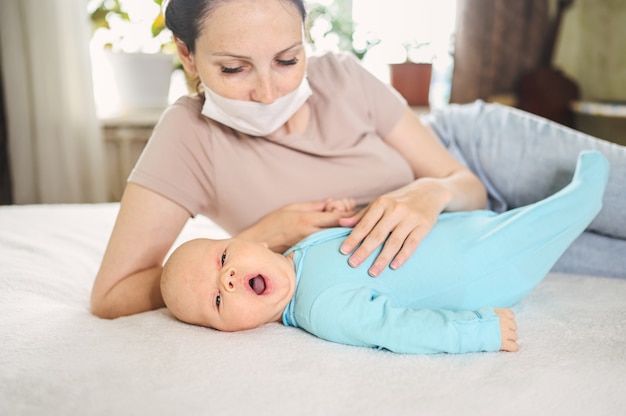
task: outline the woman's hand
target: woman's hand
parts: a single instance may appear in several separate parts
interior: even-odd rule
[[[340,219],[354,214],[354,201],[351,206],[350,199],[338,200],[325,199],[327,200],[290,204],[268,214],[252,226],[238,234],[237,237],[260,242],[266,242],[274,252],[283,252],[290,247],[309,235],[326,228],[339,226]]]
[[[379,246],[384,243],[382,250],[368,271],[371,276],[376,277],[389,263],[391,268],[397,269],[410,257],[422,240],[434,226],[441,211],[450,197],[450,193],[435,180],[425,179],[414,182],[408,186],[379,197],[369,205],[354,216],[338,220],[341,226],[354,227],[353,231],[344,241],[341,247],[341,253],[350,254],[349,263],[352,267],[357,267]]]
[[[351,255],[348,262],[356,268],[378,247],[384,243],[382,250],[369,270],[370,275],[377,276],[388,265],[397,270],[412,254],[422,240],[434,226],[439,215],[443,210],[455,211],[483,209],[487,201],[486,191],[479,179],[458,161],[445,149],[432,130],[428,128],[419,121],[411,109],[407,108],[404,115],[384,140],[404,158],[413,171],[413,177],[418,179],[404,187],[379,197],[363,210],[354,216],[339,221],[340,226],[354,227],[353,231],[345,240],[341,248],[342,253]]]

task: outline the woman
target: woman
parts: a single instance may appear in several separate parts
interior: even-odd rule
[[[204,95],[183,98],[165,111],[131,176],[121,202],[120,211],[92,291],[92,313],[111,318],[163,307],[159,284],[164,257],[190,216],[205,214],[230,233],[241,238],[267,242],[272,249],[280,252],[319,229],[336,226],[355,226],[340,248],[356,268],[386,239],[382,250],[368,272],[376,277],[384,267],[400,268],[433,226],[440,212],[481,209],[488,205],[487,187],[492,208],[501,210],[544,197],[569,180],[567,175],[557,184],[555,172],[573,172],[579,149],[594,148],[604,152],[611,162],[626,162],[625,150],[520,113],[486,105],[458,106],[431,117],[430,128],[418,120],[400,97],[360,67],[357,61],[343,54],[307,58],[303,41],[304,6],[300,0],[169,0],[165,20],[175,36],[179,56],[186,71],[199,77]],[[352,196],[363,209],[355,213],[327,209],[328,201]],[[625,206],[615,190],[606,215],[614,229],[613,217]],[[512,149],[500,149],[510,128]],[[525,173],[545,166],[547,170],[526,178]],[[618,237],[626,237],[626,224],[620,225]],[[487,133],[485,125],[498,128]],[[559,146],[569,150],[556,153]],[[525,165],[511,166],[512,161]]]

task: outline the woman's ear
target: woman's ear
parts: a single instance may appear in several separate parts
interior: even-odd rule
[[[194,60],[194,56],[189,50],[183,41],[175,37],[174,39],[178,54],[180,60],[186,72],[193,75],[197,75],[197,72]]]

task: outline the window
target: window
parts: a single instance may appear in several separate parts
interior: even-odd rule
[[[308,4],[310,9],[319,3],[335,13],[346,13],[354,24],[353,49],[364,49],[368,42],[377,44],[369,48],[362,58],[363,65],[385,82],[389,81],[389,63],[401,62],[407,59],[418,62],[431,61],[433,65],[430,99],[431,107],[439,107],[448,104],[453,63],[452,55],[456,12],[456,0],[387,0],[383,1],[367,0],[310,0]],[[329,34],[326,39],[321,39],[319,34],[314,32],[312,36],[317,35],[319,44],[322,49],[338,49],[340,43],[336,36]]]

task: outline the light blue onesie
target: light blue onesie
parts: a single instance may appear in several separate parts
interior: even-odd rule
[[[382,348],[401,353],[458,353],[499,350],[501,341],[499,320],[492,307],[510,307],[521,299],[541,281],[568,246],[583,232],[600,210],[609,172],[608,162],[598,151],[580,153],[573,179],[566,187],[544,200],[499,214],[491,211],[444,213],[407,263],[397,270],[387,268],[375,279],[366,274],[371,263],[353,269],[347,264],[347,257],[339,252],[339,246],[351,229],[335,228],[316,233],[289,249],[285,254],[294,252],[297,280],[296,293],[283,314],[283,324],[301,328],[326,340],[352,345]],[[376,252],[369,257],[370,263],[377,256]]]

